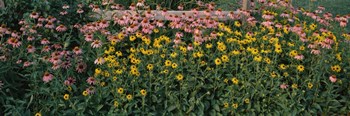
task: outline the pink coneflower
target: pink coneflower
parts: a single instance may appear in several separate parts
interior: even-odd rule
[[[89,85],[94,85],[96,83],[96,79],[95,81],[94,77],[90,77],[86,80],[87,82],[87,83],[91,84]]]
[[[71,67],[71,63],[68,61],[64,61],[61,65],[62,68],[69,69],[67,68]]]
[[[87,94],[94,94],[95,92],[95,87],[90,86],[90,87],[85,90],[89,93]]]
[[[46,20],[45,19],[43,16],[41,16],[38,18],[38,22],[42,22]]]
[[[95,12],[100,12],[101,11],[98,5],[94,5],[92,11]]]
[[[32,53],[36,51],[34,50],[36,50],[34,46],[30,45],[28,45],[27,48],[26,48],[28,53]]]
[[[282,89],[284,89],[288,88],[288,85],[283,83],[283,84],[280,85],[281,90]]]
[[[347,21],[343,20],[340,22],[340,26],[342,27],[346,27],[347,25]]]
[[[311,52],[311,54],[319,55],[321,52],[320,50],[316,49],[312,49]]]
[[[65,3],[62,7],[63,9],[67,9],[71,7],[70,6],[66,4]]]
[[[48,16],[48,18],[46,18],[46,21],[53,23],[55,20],[56,22],[56,18],[52,16]]]
[[[60,15],[64,15],[68,14],[68,12],[64,10],[65,11],[61,11],[60,14]]]
[[[46,83],[52,80],[54,76],[51,74],[47,72],[45,72],[43,77],[43,81]]]
[[[294,58],[298,60],[303,60],[304,58],[305,57],[301,54],[294,56]]]
[[[85,37],[85,41],[89,42],[92,41],[93,41],[93,34],[92,33],[88,33],[84,35]]]
[[[180,38],[176,37],[173,42],[176,44],[174,45],[177,45],[181,43],[182,42]]]
[[[329,78],[329,80],[333,83],[335,83],[337,81],[337,77],[335,75],[331,75]]]
[[[15,39],[11,45],[13,46],[11,47],[18,48],[20,45],[21,47],[22,42],[20,41],[17,40],[19,39]]]
[[[100,57],[98,58],[93,62],[98,65],[102,65],[105,61],[104,58]]]
[[[30,18],[34,18],[35,19],[39,17],[39,13],[35,12],[33,12],[30,14]]]
[[[67,27],[61,24],[62,25],[60,25],[55,29],[59,32],[63,32],[67,30]]]
[[[27,61],[23,63],[23,67],[27,67],[31,65],[33,63],[31,62]]]
[[[41,41],[41,44],[46,45],[50,43],[50,42],[47,38],[43,38]]]
[[[91,47],[94,48],[98,48],[102,46],[102,42],[99,40],[93,40],[95,41],[91,43]]]
[[[53,48],[57,49],[61,49],[62,47],[63,46],[57,43],[52,45],[53,47]]]
[[[56,56],[51,58],[50,57],[49,61],[54,64],[58,64],[62,62],[62,59],[61,61],[60,56]]]
[[[129,7],[130,10],[135,10],[136,8],[135,4],[133,2]]]
[[[42,21],[38,21],[37,25],[35,26],[39,27],[43,27]]]
[[[178,9],[179,10],[183,10],[184,9],[183,4],[181,4],[177,7]]]
[[[102,20],[99,24],[100,28],[105,28],[109,26],[109,22],[105,20]]]
[[[193,47],[191,43],[187,46],[187,50],[189,51],[193,50]]]
[[[43,47],[41,52],[48,52],[52,49],[50,47],[46,45],[46,46]]]
[[[78,9],[76,12],[79,14],[83,13],[85,11],[81,9]]]
[[[64,83],[66,86],[70,86],[74,84],[76,81],[77,80],[71,77],[67,77],[69,78],[65,80]]]
[[[22,59],[21,61],[20,59],[15,62],[18,64],[22,63]]]
[[[56,70],[60,68],[60,64],[53,64],[53,66],[51,68],[54,70]]]
[[[53,29],[55,27],[53,23],[54,22],[48,22],[45,26],[45,28]]]
[[[85,63],[81,62],[79,62],[76,67],[76,71],[79,73],[80,73],[84,72],[87,66]]]
[[[74,46],[73,52],[78,55],[82,53],[82,49],[80,49],[77,45],[75,48]]]

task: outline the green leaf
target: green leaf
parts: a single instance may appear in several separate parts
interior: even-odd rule
[[[169,112],[174,111],[172,110],[176,109],[176,106],[174,105],[172,105],[168,107],[167,110]]]
[[[220,111],[219,105],[218,104],[214,104],[214,106],[213,106],[216,111]]]
[[[96,110],[98,111],[101,110],[104,105],[101,105],[97,106]]]

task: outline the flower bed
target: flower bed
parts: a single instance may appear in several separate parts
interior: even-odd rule
[[[320,7],[314,12],[293,8],[287,1],[269,2],[260,0],[254,5],[257,9],[247,11],[239,9],[225,14],[222,10],[215,7],[215,3],[207,3],[197,2],[198,8],[191,9],[193,15],[184,14],[178,15],[171,14],[157,6],[159,13],[155,16],[143,1],[127,6],[113,4],[106,1],[101,4],[91,4],[87,6],[80,4],[73,8],[67,4],[62,6],[61,17],[45,16],[38,12],[32,12],[27,18],[18,23],[21,27],[19,31],[13,31],[5,26],[1,26],[0,31],[3,38],[0,45],[1,52],[2,68],[18,72],[2,72],[6,76],[0,80],[10,81],[10,76],[17,76],[24,85],[17,85],[27,89],[21,98],[6,97],[2,100],[12,100],[3,106],[7,114],[61,115],[149,115],[202,115],[206,114],[215,115],[253,114],[296,115],[346,114],[350,110],[349,95],[349,53],[348,48],[350,35],[344,32],[348,22],[348,16],[335,16],[325,11],[324,7]],[[99,13],[110,10],[123,10],[142,11],[134,14],[125,13],[120,17],[114,17],[110,20],[105,20],[103,14],[100,19],[84,19],[95,13]],[[83,21],[71,22],[63,17],[67,15],[80,16]],[[203,18],[198,17],[200,11],[204,11]],[[230,20],[219,21],[218,18],[225,18]],[[2,91],[9,87],[4,83]],[[154,18],[161,17],[167,20],[158,20]],[[179,9],[184,10],[180,4]],[[11,95],[3,92],[4,95]]]

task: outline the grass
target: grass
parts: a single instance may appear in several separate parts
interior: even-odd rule
[[[335,16],[337,14],[341,15],[345,15],[350,14],[350,0],[317,0],[313,1],[309,0],[294,0],[293,3],[294,6],[297,7],[302,7],[309,10],[312,10],[318,7],[319,6],[323,6],[327,9],[325,10],[330,12]]]

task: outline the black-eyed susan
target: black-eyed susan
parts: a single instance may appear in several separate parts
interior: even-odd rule
[[[172,63],[171,67],[174,69],[178,67],[177,63]]]
[[[223,104],[224,108],[228,108],[229,106],[230,105],[226,102]]]
[[[86,91],[83,91],[82,95],[85,96],[89,95],[88,94],[88,91],[84,90]]]
[[[308,84],[308,88],[311,89],[312,89],[313,85],[310,81]]]
[[[247,104],[251,103],[250,102],[250,101],[247,97],[245,100],[244,98],[244,102]]]
[[[43,115],[39,112],[35,113],[35,116],[41,116]]]
[[[140,90],[140,94],[143,96],[146,96],[147,95],[147,91],[145,89],[141,89],[143,90]]]
[[[287,65],[283,64],[280,64],[279,67],[282,71],[283,70],[287,69]]]
[[[179,81],[183,80],[183,78],[184,78],[182,74],[178,74],[177,76],[176,74],[176,79]]]
[[[331,65],[331,70],[335,72],[340,72],[341,70],[341,69],[340,65],[333,65],[332,67]]]
[[[117,91],[119,94],[123,94],[124,93],[124,89],[120,87],[120,88],[117,89]]]
[[[222,55],[221,58],[222,62],[229,62],[229,57],[226,55]]]
[[[299,88],[298,87],[298,84],[294,83],[293,85],[292,83],[292,88],[295,89]]]
[[[216,58],[215,60],[215,64],[218,65],[220,65],[222,62],[220,58]]]
[[[239,82],[239,80],[235,77],[234,76],[231,80],[233,84],[237,85]]]
[[[113,105],[115,106],[113,107],[118,107],[119,106],[119,102],[118,101],[114,101]]]
[[[64,100],[69,100],[69,96],[70,98],[69,94],[66,94],[63,96]]]
[[[238,108],[238,103],[233,103],[232,106],[235,110],[236,109]]]
[[[154,67],[153,64],[148,64],[147,66],[147,70],[153,70]]]
[[[304,70],[304,66],[303,65],[299,65],[298,64],[297,69],[299,72],[303,72]]]
[[[133,96],[130,94],[129,94],[126,96],[127,100],[132,100]]]
[[[170,60],[166,60],[164,64],[165,64],[165,66],[169,67],[170,65],[171,67],[172,63]]]
[[[262,57],[259,55],[256,56],[255,55],[253,60],[257,62],[261,62],[262,61]]]
[[[208,49],[212,48],[212,44],[210,43],[208,43],[204,46]]]

